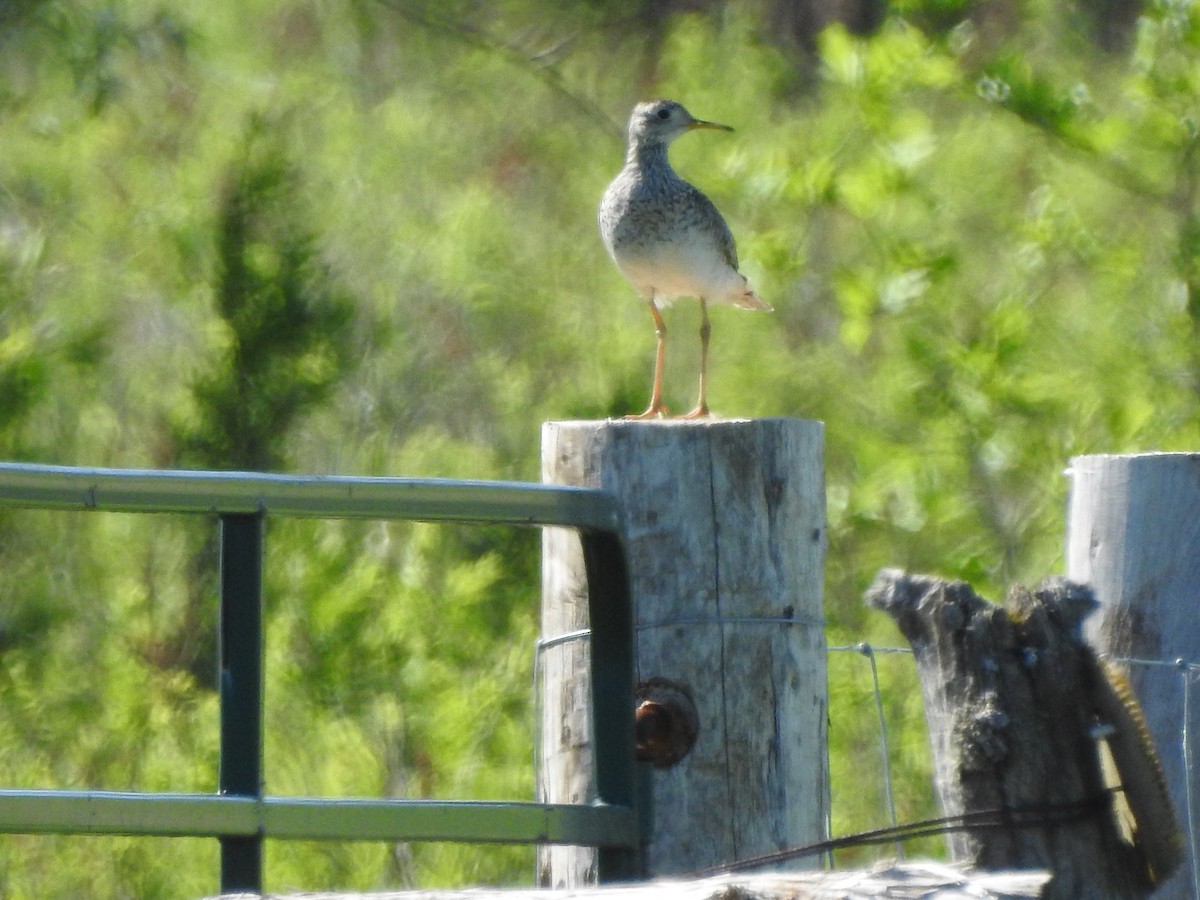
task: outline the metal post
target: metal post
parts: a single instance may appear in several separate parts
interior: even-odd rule
[[[635,807],[639,801],[648,802],[648,797],[639,798],[634,750],[634,702],[633,691],[634,641],[632,601],[624,550],[619,537],[610,533],[584,531],[582,535],[582,546],[589,587],[589,613],[591,629],[592,700],[596,791],[598,803]],[[643,876],[642,854],[637,849],[602,847],[598,849],[597,880],[601,883],[635,880]]]
[[[219,793],[261,798],[263,725],[262,698],[263,645],[261,595],[263,520],[260,514],[227,514],[221,516],[220,543],[221,604],[219,654],[221,735],[220,746]],[[221,837],[221,891],[262,891],[262,835],[250,837]]]

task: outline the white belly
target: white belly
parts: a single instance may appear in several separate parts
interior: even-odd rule
[[[615,256],[615,261],[621,272],[643,298],[654,299],[659,306],[665,306],[678,297],[693,297],[703,299],[711,303],[737,303],[747,290],[745,278],[733,269],[711,248],[685,244],[674,244],[651,251],[639,248],[638,252],[623,251]]]

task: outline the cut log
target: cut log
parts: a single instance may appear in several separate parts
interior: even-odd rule
[[[826,548],[822,424],[788,419],[663,422],[627,421],[548,423],[543,427],[543,480],[550,483],[604,488],[618,495],[625,512],[638,641],[638,682],[666,679],[694,699],[699,727],[695,748],[676,765],[653,770],[653,833],[647,856],[650,875],[687,873],[824,839],[827,809],[826,686],[822,602],[823,559]],[[543,556],[542,753],[539,799],[551,802],[587,802],[590,795],[590,731],[585,640],[569,637],[587,628],[585,585],[577,538],[567,533],[546,529]],[[548,887],[577,887],[591,882],[591,850],[547,847],[540,855],[539,882]]]

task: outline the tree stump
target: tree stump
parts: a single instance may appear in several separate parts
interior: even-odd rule
[[[543,480],[550,483],[604,488],[618,495],[625,509],[629,559],[638,637],[636,680],[655,696],[691,697],[695,701],[698,736],[694,749],[677,764],[652,771],[653,833],[646,857],[650,875],[684,873],[823,839],[827,812],[826,684],[822,602],[823,561],[826,548],[822,425],[808,420],[624,421],[549,423],[543,426]],[[539,800],[584,803],[591,794],[586,642],[577,634],[589,624],[578,541],[568,533],[546,528],[543,546],[542,750]],[[592,881],[592,851],[581,848],[544,848],[539,857],[539,882],[548,887],[577,887]]]
[[[1130,842],[1123,838],[1102,771],[1097,739],[1103,737],[1124,779],[1137,778],[1155,765],[1152,748],[1148,759],[1134,704],[1114,689],[1081,634],[1082,620],[1097,605],[1089,588],[1063,579],[1048,579],[1034,591],[1012,590],[1004,608],[982,600],[965,583],[885,569],[867,592],[867,603],[890,614],[912,646],[920,678],[933,751],[936,789],[946,816],[961,817],[969,825],[949,838],[954,862],[980,869],[1048,869],[1053,875],[1047,898],[1131,898],[1148,896],[1154,881],[1179,861],[1151,830],[1166,820],[1156,818],[1163,792],[1126,789],[1143,831],[1142,840],[1159,839],[1159,846]]]

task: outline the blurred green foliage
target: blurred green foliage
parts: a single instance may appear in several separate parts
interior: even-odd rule
[[[858,598],[881,565],[966,577],[984,594],[1061,569],[1066,462],[1074,453],[1196,448],[1200,383],[1200,12],[1191,1],[907,0],[844,27],[801,4],[457,2],[370,0],[186,4],[170,0],[26,0],[0,4],[0,457],[58,463],[537,479],[539,422],[636,412],[648,387],[653,339],[646,312],[605,258],[593,224],[597,198],[621,162],[623,121],[632,102],[657,93],[738,128],[732,137],[692,136],[672,150],[676,166],[718,201],[738,237],[745,270],[777,311],[772,317],[716,312],[711,402],[721,414],[816,417],[826,422],[830,536],[826,599],[831,644],[899,644],[899,636]],[[537,605],[538,535],[489,529],[273,522],[268,539],[268,791],[279,794],[528,797],[532,789],[530,688]],[[212,791],[216,778],[211,527],[184,522],[23,512],[0,517],[0,784]],[[215,842],[13,837],[0,843],[4,896],[195,897],[215,888]],[[341,887],[502,882],[532,877],[527,849],[269,845],[268,886]],[[834,832],[884,824],[871,686],[862,656],[836,653],[830,666]],[[879,657],[900,819],[933,814],[918,692],[905,657]],[[686,409],[694,381],[696,312],[684,303],[669,313],[668,403]]]

